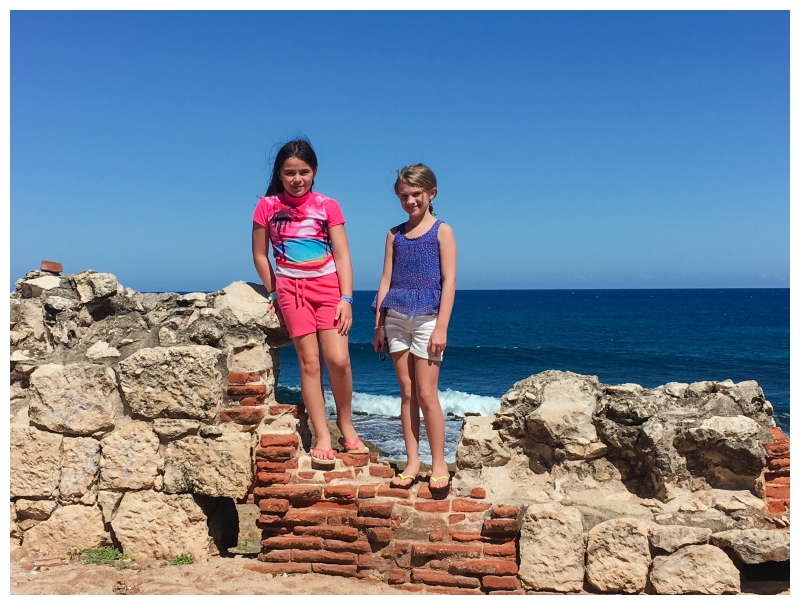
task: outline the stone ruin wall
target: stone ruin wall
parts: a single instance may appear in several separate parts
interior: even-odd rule
[[[789,562],[789,441],[774,425],[771,407],[755,382],[671,383],[653,390],[631,385],[602,385],[593,377],[551,370],[514,384],[494,416],[465,418],[450,494],[432,494],[424,478],[408,490],[388,486],[397,469],[376,454],[337,453],[334,465],[320,465],[308,456],[309,434],[304,406],[278,404],[273,397],[278,370],[277,348],[289,343],[285,330],[268,317],[260,287],[237,282],[214,294],[142,294],[120,287],[113,275],[90,272],[62,276],[45,270],[27,274],[11,296],[11,543],[50,554],[113,543],[134,558],[168,559],[188,552],[201,561],[235,543],[233,502],[258,504],[261,553],[245,568],[262,573],[319,573],[359,577],[377,574],[395,587],[411,592],[459,594],[520,594],[536,592],[687,593],[736,593],[747,571]]]

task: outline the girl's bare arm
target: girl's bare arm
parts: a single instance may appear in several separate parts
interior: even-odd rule
[[[439,356],[446,346],[447,332],[455,297],[456,273],[456,244],[452,228],[446,224],[442,224],[439,229],[438,236],[440,255],[440,263],[442,283],[442,290],[436,327],[431,335],[429,343],[429,349],[434,356]]]
[[[385,317],[380,311],[382,303],[390,287],[393,267],[393,249],[394,233],[390,230],[387,235],[385,246],[385,250],[383,270],[377,294],[376,321],[375,327],[377,328],[373,338],[373,346],[376,351],[382,350],[385,346],[383,330],[381,328],[385,322]]]
[[[341,294],[352,297],[353,289],[353,273],[348,241],[344,225],[337,225],[329,229],[333,256],[335,261]],[[338,332],[343,335],[347,335],[352,324],[352,305],[345,301],[340,301],[337,307],[335,318],[339,321]]]
[[[274,292],[276,282],[274,272],[268,257],[269,245],[269,229],[259,224],[254,221],[252,232],[252,251],[254,264],[257,272],[267,291]],[[275,304],[270,304],[270,314],[274,316]]]

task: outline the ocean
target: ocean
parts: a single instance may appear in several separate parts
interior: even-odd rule
[[[440,398],[446,417],[446,460],[452,463],[465,413],[492,414],[499,406],[500,398],[515,382],[551,368],[596,376],[604,384],[637,383],[649,389],[673,381],[689,383],[704,380],[756,380],[775,409],[775,422],[789,435],[789,289],[742,289],[616,290],[541,290],[457,291],[440,376]],[[399,391],[390,359],[381,363],[371,344],[375,319],[370,307],[375,291],[354,292],[354,323],[350,335],[350,352],[354,383],[354,423],[360,435],[378,446],[393,459],[406,459],[399,418]],[[293,346],[282,348],[277,398],[286,403],[301,402],[298,364]],[[421,458],[428,463],[431,459],[422,423]],[[335,419],[334,401],[328,390],[326,400],[329,418]]]

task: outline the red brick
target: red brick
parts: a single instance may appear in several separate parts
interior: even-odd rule
[[[390,467],[374,465],[370,465],[369,468],[369,473],[371,476],[383,478],[390,478],[394,477],[395,473],[394,469]]]
[[[519,588],[518,581],[515,576],[497,576],[488,575],[480,579],[483,587],[488,590],[515,590]]]
[[[394,517],[393,517],[392,521],[394,522],[394,526],[397,527],[401,527],[403,523],[404,523],[408,520],[408,516],[399,515]]]
[[[338,486],[326,486],[324,489],[325,498],[355,499],[357,495],[357,489],[355,486],[347,485],[340,485]]]
[[[788,440],[788,438],[783,434],[781,429],[778,427],[767,427],[767,430],[771,432],[776,440]]]
[[[311,573],[312,569],[312,564],[294,563],[249,563],[243,565],[243,569],[260,573],[276,575],[286,573]]]
[[[355,565],[357,561],[357,555],[353,553],[339,552],[319,550],[292,550],[292,560],[296,562],[321,563],[330,563],[344,565]]]
[[[423,583],[431,585],[466,588],[476,588],[480,586],[480,579],[461,576],[455,576],[443,571],[435,571],[420,569],[414,569],[411,573],[411,581],[414,583]]]
[[[299,471],[297,474],[298,477],[302,479],[311,480],[315,478],[317,473],[316,471]]]
[[[515,519],[485,519],[483,524],[482,531],[483,534],[507,534],[511,533],[516,534],[519,530],[519,525]]]
[[[790,485],[776,485],[768,483],[765,488],[765,493],[767,498],[772,499],[779,499],[788,500],[790,497]]]
[[[358,493],[358,498],[375,498],[376,490],[378,486],[377,484],[368,484],[359,486]]]
[[[234,422],[238,424],[258,424],[264,418],[265,414],[263,407],[241,407],[227,409],[220,411],[220,422]]]
[[[319,563],[312,563],[312,569],[314,573],[352,577],[358,577],[357,565],[343,565]]]
[[[767,485],[771,484],[774,485],[790,485],[790,475],[784,476],[779,476],[771,478],[766,481]]]
[[[266,385],[262,384],[257,384],[253,385],[229,385],[227,389],[227,394],[231,396],[251,396],[264,395],[266,392]]]
[[[517,519],[519,512],[519,508],[516,506],[498,506],[493,508],[491,514],[493,518],[504,518]]]
[[[289,509],[289,501],[284,499],[274,499],[271,498],[267,499],[261,499],[258,503],[259,509],[263,512],[277,514],[281,514],[286,513]]]
[[[306,510],[294,508],[287,512],[282,519],[284,523],[290,523],[294,525],[317,525],[324,524],[326,520],[327,514],[325,511]]]
[[[253,493],[249,493],[246,497],[245,503],[248,504],[255,504],[255,498]]]
[[[357,562],[359,569],[384,569],[388,567],[389,561],[380,555],[370,554],[363,554],[358,556],[358,562]]]
[[[351,511],[355,514],[357,511],[357,504],[354,502],[347,503],[327,500],[328,501],[321,501],[310,503],[298,504],[297,508],[308,510],[324,510],[332,512]]]
[[[491,504],[484,502],[475,502],[471,500],[461,499],[454,499],[452,502],[452,508],[453,512],[481,512],[491,508]]]
[[[516,575],[518,571],[518,567],[515,562],[503,560],[499,560],[479,559],[481,560],[463,561],[452,562],[449,567],[449,572],[453,574],[479,574],[483,575],[487,574],[498,575]]]
[[[434,531],[429,532],[429,541],[432,542],[440,542],[443,540],[444,536],[444,532],[436,530]]]
[[[393,502],[368,502],[358,501],[358,508],[359,516],[368,517],[391,518],[393,509]]]
[[[296,469],[298,468],[298,464],[299,458],[295,456],[293,456],[293,457],[285,461],[286,470],[287,469]]]
[[[237,400],[240,406],[260,406],[265,404],[266,399],[265,395],[261,395],[257,396],[252,396],[239,398],[237,397],[232,399]]]
[[[260,443],[261,447],[298,447],[299,443],[299,438],[296,433],[286,434],[271,434],[267,433],[260,436]]]
[[[350,521],[357,517],[358,513],[355,511],[340,510],[328,512],[328,525],[350,525]]]
[[[392,538],[392,530],[384,528],[371,528],[367,530],[367,538],[370,542],[383,543],[389,543]]]
[[[789,507],[788,502],[781,500],[771,500],[769,499],[766,501],[768,512],[772,514],[782,513],[788,511]]]
[[[421,592],[424,587],[419,585],[404,584],[406,585],[398,585],[393,587],[398,590],[402,590],[408,592]]]
[[[287,469],[286,464],[281,462],[273,462],[260,460],[256,462],[256,468],[258,472],[264,471],[269,472],[285,472]]]
[[[263,497],[278,498],[290,500],[320,500],[322,497],[322,488],[317,486],[307,485],[276,485],[267,487],[256,487],[253,491],[256,497]]]
[[[291,550],[273,550],[266,553],[262,553],[258,554],[257,559],[263,562],[287,562],[291,561]]]
[[[380,485],[377,490],[377,497],[390,497],[407,499],[410,498],[410,490],[399,488],[393,488],[388,485]]]
[[[408,552],[410,545],[409,541],[403,541],[399,540],[394,543],[394,547],[395,553],[400,555],[405,554]]]
[[[369,463],[369,453],[355,454],[336,452],[335,457],[339,459],[347,466],[364,467]]]
[[[471,493],[471,497],[474,498],[478,499],[482,499],[486,497],[486,493],[484,488],[480,487],[476,487],[472,489]]]
[[[275,550],[273,549],[321,549],[323,544],[322,538],[316,537],[284,536],[266,538],[260,542],[265,549]]]
[[[419,557],[438,558],[444,558],[453,556],[468,557],[476,558],[480,556],[482,548],[480,545],[472,545],[450,544],[441,543],[433,544],[415,543],[411,545],[412,555]]]
[[[277,524],[282,524],[282,517],[274,515],[266,514],[262,514],[257,518],[256,522],[259,527],[270,526]]]
[[[349,520],[349,524],[354,527],[365,529],[373,527],[391,527],[392,524],[390,519],[386,519],[373,517],[355,517],[350,519]]]
[[[59,274],[63,272],[63,268],[62,264],[57,262],[52,261],[42,260],[40,266],[40,270],[45,271],[51,273]]]
[[[450,501],[446,500],[439,501],[429,501],[417,502],[413,505],[415,509],[422,512],[435,513],[444,513],[449,512],[450,505]]]
[[[517,551],[515,542],[511,541],[503,544],[496,545],[492,544],[486,544],[484,547],[484,555],[488,557],[507,557],[516,558]]]
[[[457,542],[481,542],[486,539],[478,532],[458,532],[454,531],[449,534],[450,539]]]
[[[369,452],[369,456],[370,462],[374,463],[379,461],[379,453],[377,452]]]
[[[371,546],[368,541],[358,540],[351,542],[329,539],[325,539],[323,543],[323,548],[332,551],[337,551],[352,552],[362,554],[371,552]]]
[[[772,481],[780,477],[784,477],[788,478],[790,476],[790,472],[787,468],[787,470],[775,471],[764,471],[764,478],[766,482]]]
[[[433,499],[433,495],[430,491],[429,486],[427,482],[422,482],[418,484],[419,486],[417,492],[417,499]]]
[[[287,473],[277,473],[259,472],[257,475],[258,484],[262,486],[267,486],[275,484],[288,484],[290,480],[290,475]]]
[[[324,526],[299,526],[294,529],[294,533],[298,535],[317,536],[326,539],[331,539],[343,541],[354,541],[358,539],[359,532],[356,528],[345,526],[334,526],[326,525]]]
[[[349,469],[345,471],[332,471],[323,473],[323,477],[326,483],[336,479],[344,478],[349,479],[353,479],[353,472]]]
[[[774,471],[783,470],[789,470],[790,466],[790,458],[775,458],[767,461],[767,468]]]
[[[289,404],[277,404],[269,406],[268,410],[271,415],[277,415],[285,413],[292,413],[296,412],[297,406]]]
[[[261,375],[257,372],[247,372],[237,371],[228,373],[228,384],[244,384],[261,382]]]
[[[453,514],[448,516],[448,524],[455,524],[460,522],[466,519],[466,515],[462,514]]]
[[[389,571],[388,578],[388,582],[390,585],[403,584],[407,581],[407,575],[405,571],[400,569],[393,569]]]
[[[268,448],[260,448],[256,449],[256,460],[265,460],[275,462],[286,462],[296,455],[296,448],[282,447],[270,447]]]
[[[767,454],[767,456],[775,458],[778,457],[789,457],[790,451],[790,441],[775,441],[773,442],[767,442],[763,444]]]
[[[508,591],[503,590],[491,591],[486,594],[499,596],[502,595],[524,595],[528,593],[523,589],[516,589],[518,590]]]

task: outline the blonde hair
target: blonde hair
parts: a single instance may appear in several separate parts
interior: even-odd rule
[[[401,183],[419,187],[428,193],[437,187],[437,181],[435,175],[431,169],[423,164],[414,164],[405,167],[398,171],[397,179],[394,185],[394,190],[397,195],[398,188]],[[433,209],[433,202],[431,201],[429,208],[432,215],[434,214]]]

